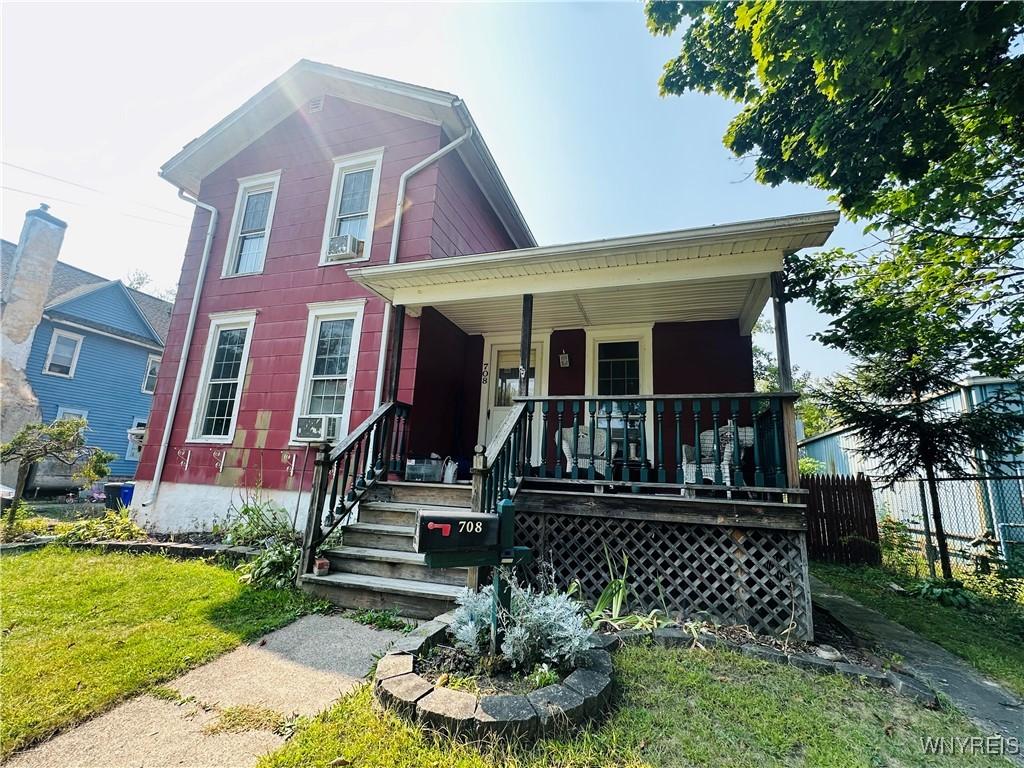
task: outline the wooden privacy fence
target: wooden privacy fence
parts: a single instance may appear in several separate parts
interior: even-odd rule
[[[801,477],[801,487],[808,490],[807,509],[807,547],[809,559],[846,564],[881,564],[881,556],[871,481],[862,474],[856,477],[833,475],[806,475]]]

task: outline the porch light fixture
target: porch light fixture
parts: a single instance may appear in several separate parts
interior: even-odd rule
[[[559,356],[559,364],[561,368],[569,368],[570,362],[569,354],[563,349]]]

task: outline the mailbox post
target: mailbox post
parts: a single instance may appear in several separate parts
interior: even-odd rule
[[[528,547],[514,547],[514,506],[512,500],[506,499],[498,503],[498,514],[466,512],[418,511],[414,540],[414,551],[425,554],[425,563],[429,568],[488,566],[493,568],[492,582],[494,599],[491,620],[491,652],[496,654],[499,643],[498,615],[500,610],[511,611],[511,593],[508,585],[503,580],[498,566],[526,564],[532,561],[532,554]]]

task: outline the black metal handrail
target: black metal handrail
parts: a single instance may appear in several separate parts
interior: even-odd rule
[[[527,463],[533,436],[531,431],[533,408],[533,402],[526,401],[515,404],[487,446],[476,445],[472,469],[471,511],[497,514],[499,501],[513,497],[523,477],[531,472]]]
[[[311,572],[318,549],[336,528],[349,517],[353,509],[368,489],[392,472],[401,473],[404,467],[408,440],[408,424],[411,408],[407,403],[389,402],[382,405],[334,447],[324,446],[318,456],[303,545],[303,572]]]

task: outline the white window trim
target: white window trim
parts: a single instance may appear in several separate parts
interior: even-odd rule
[[[640,369],[639,396],[653,396],[653,323],[623,325],[605,326],[585,329],[586,334],[585,395],[590,396],[597,396],[598,386],[598,369],[597,360],[599,343],[634,341],[639,342]],[[654,439],[653,408],[649,408],[646,419],[647,450],[649,456],[654,456]],[[630,399],[628,395],[621,399]]]
[[[153,354],[148,355],[141,387],[141,393],[151,395],[155,393],[156,380],[154,380],[154,387],[151,391],[146,389],[146,382],[148,378],[150,368],[153,361],[155,360],[160,364],[162,364],[162,355]]]
[[[294,445],[298,443],[297,429],[299,416],[303,415],[310,385],[309,377],[315,355],[315,347],[320,323],[325,320],[344,319],[353,319],[353,324],[348,366],[346,373],[347,389],[338,438],[342,438],[348,434],[355,379],[357,374],[361,335],[361,327],[365,305],[365,299],[337,302],[325,302],[309,304],[309,310],[303,355],[293,416],[291,440]]]
[[[384,147],[363,152],[334,158],[334,166],[331,183],[331,187],[326,214],[319,266],[329,266],[367,261],[370,257],[375,224],[375,218]],[[328,245],[336,216],[344,173],[373,168],[367,216],[367,235],[362,256],[338,261],[327,262]]]
[[[137,462],[141,460],[141,456],[142,446],[136,446],[129,437],[124,460]],[[132,421],[132,425],[130,429],[134,429],[142,425],[148,426],[148,418],[140,417],[134,417]],[[132,450],[136,450],[136,455],[132,455]]]
[[[55,421],[59,421],[67,415],[69,415],[73,418],[82,418],[88,421],[88,411],[89,410],[73,406],[58,406],[57,414],[55,420]]]
[[[278,170],[273,172],[246,177],[238,179],[239,185],[229,232],[228,244],[225,250],[221,278],[230,278],[261,274],[263,271],[267,254],[282,171]],[[271,198],[267,214],[267,221],[262,251],[260,257],[258,270],[247,272],[230,272],[230,266],[234,260],[238,245],[239,233],[244,212],[244,204],[248,194],[255,191],[261,191],[261,188],[270,188]]]
[[[52,334],[42,372],[45,376],[46,375],[70,379],[74,377],[76,370],[82,345],[84,340],[84,336],[55,328],[54,327]],[[66,374],[49,371],[57,341],[60,336],[75,341],[76,346],[69,372]]]
[[[241,312],[210,314],[210,323],[197,390],[193,402],[193,409],[186,443],[211,444],[230,444],[233,440],[238,416],[240,412],[256,315],[255,309]],[[209,383],[209,376],[217,337],[220,331],[245,328],[247,332],[238,374],[237,400],[233,412],[228,434],[224,436],[204,436],[199,434],[206,402],[206,393]]]
[[[640,395],[653,395],[653,324],[638,324],[590,328],[585,328],[586,336],[587,352],[585,370],[585,395],[596,396],[598,388],[597,383],[597,364],[598,344],[612,342],[635,341],[639,342],[640,367]]]

